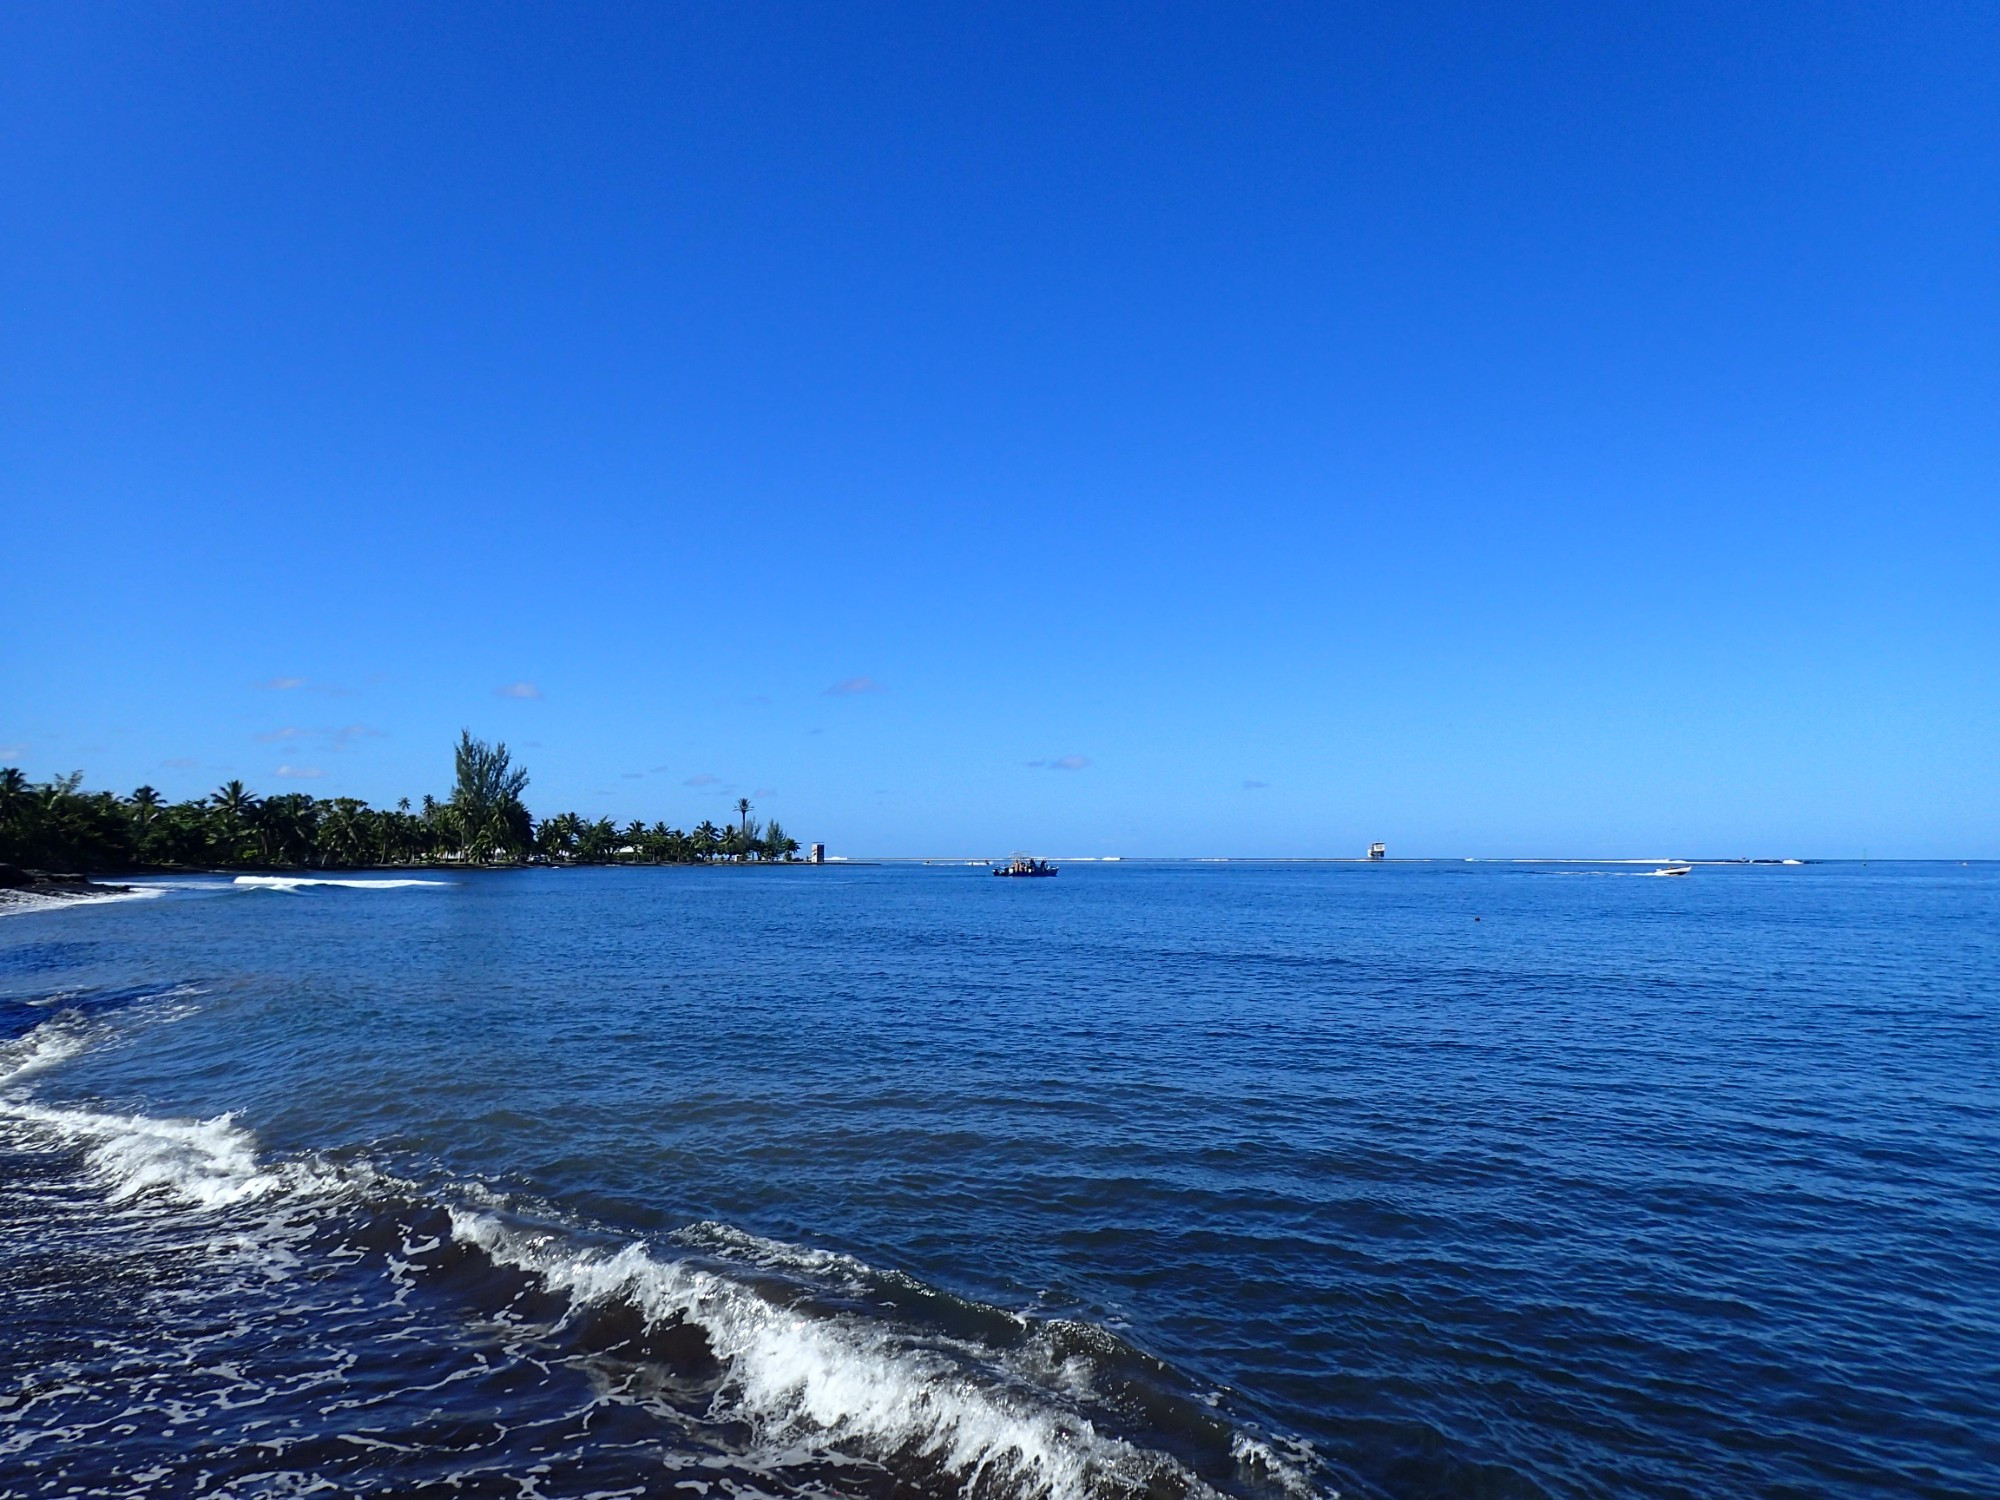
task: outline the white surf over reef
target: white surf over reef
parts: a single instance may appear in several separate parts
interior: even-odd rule
[[[376,879],[307,877],[264,875],[239,875],[232,881],[236,887],[290,891],[313,887],[334,887],[362,890],[392,889],[449,886],[453,882],[412,878],[388,878]]]

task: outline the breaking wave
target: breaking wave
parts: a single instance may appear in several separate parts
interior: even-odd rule
[[[292,892],[311,887],[333,887],[362,890],[447,887],[453,882],[402,877],[374,879],[288,876],[272,875],[239,875],[234,878],[233,885],[237,887]]]
[[[26,1077],[74,1057],[111,1033],[107,1024],[71,1009],[46,1020],[22,1036],[0,1045],[0,1119],[27,1126],[46,1140],[79,1148],[89,1171],[103,1184],[109,1202],[122,1203],[155,1192],[189,1206],[221,1208],[281,1192],[322,1191],[339,1183],[322,1170],[299,1162],[267,1167],[259,1159],[255,1139],[227,1113],[198,1121],[45,1105],[25,1096],[16,1085]]]
[[[156,1192],[185,1205],[210,1209],[226,1207],[278,1194],[321,1193],[341,1185],[338,1177],[302,1162],[267,1167],[259,1159],[254,1138],[227,1113],[203,1120],[166,1119],[43,1106],[27,1100],[0,1099],[0,1117],[34,1127],[58,1141],[81,1148],[88,1167],[106,1185],[108,1202],[123,1203]]]
[[[489,1214],[457,1210],[450,1216],[455,1240],[478,1247],[495,1263],[531,1272],[581,1309],[625,1303],[655,1329],[697,1328],[725,1374],[712,1416],[746,1422],[767,1448],[820,1444],[904,1466],[933,1469],[963,1489],[1055,1498],[1092,1494],[1211,1495],[1216,1493],[1169,1457],[1103,1434],[1088,1418],[992,1368],[978,1370],[979,1351],[794,1304],[777,1302],[715,1272],[682,1261],[662,1260],[635,1243],[610,1253],[567,1245],[560,1238],[511,1228]]]
[[[85,1050],[91,1043],[98,1028],[79,1012],[67,1011],[40,1024],[24,1035],[0,1044],[0,1086],[11,1084],[16,1079],[63,1061]]]
[[[586,1374],[589,1394],[565,1417],[579,1474],[602,1458],[597,1430],[605,1404],[652,1414],[658,1481],[690,1462],[747,1478],[740,1488],[800,1494],[841,1493],[1036,1500],[1205,1500],[1225,1494],[1309,1497],[1309,1452],[1295,1464],[1176,1382],[1166,1368],[1100,1328],[980,1306],[843,1254],[784,1244],[713,1222],[689,1226],[666,1247],[513,1213],[505,1196],[467,1183],[424,1186],[363,1167],[268,1155],[233,1114],[187,1120],[44,1102],[29,1094],[40,1074],[114,1033],[103,1021],[70,1010],[0,1047],[0,1142],[74,1162],[74,1180],[129,1216],[128,1253],[141,1254],[147,1221],[193,1228],[195,1245],[256,1244],[311,1274],[281,1273],[286,1285],[310,1288],[320,1277],[362,1278],[340,1304],[339,1320],[406,1318],[409,1299],[428,1296],[473,1329],[501,1330],[509,1366],[544,1387],[570,1369]],[[297,1476],[335,1485],[357,1450],[334,1447],[323,1467]],[[473,1351],[443,1383],[494,1378],[491,1356]],[[243,1317],[229,1306],[256,1292],[217,1286],[214,1316]],[[506,1447],[502,1424],[497,1465],[531,1462]],[[449,1350],[468,1334],[431,1334],[431,1347]],[[1144,1400],[1119,1401],[1140,1383]]]

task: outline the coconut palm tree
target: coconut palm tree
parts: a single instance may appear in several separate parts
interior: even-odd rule
[[[380,812],[351,797],[319,801],[301,794],[261,799],[234,778],[207,796],[169,805],[151,786],[140,786],[128,797],[81,790],[81,772],[31,784],[17,767],[0,768],[0,860],[51,869],[101,869],[286,864],[337,867],[434,859],[517,857],[531,848],[562,862],[603,863],[623,859],[653,863],[789,857],[798,846],[775,822],[759,833],[748,797],[736,799],[737,825],[722,829],[705,819],[689,834],[660,821],[649,827],[637,820],[621,828],[606,817],[588,823],[575,813],[558,814],[537,827],[521,799],[528,774],[512,765],[505,745],[488,746],[464,732],[457,747],[456,786],[447,803],[425,795],[417,813],[407,797]]]
[[[160,820],[160,810],[163,804],[162,796],[149,785],[142,785],[134,791],[129,799],[129,819],[132,828],[135,850],[144,853],[156,823]]]
[[[28,786],[23,772],[17,767],[0,768],[0,822],[13,817],[18,807],[24,802]]]
[[[227,817],[242,821],[258,806],[260,800],[246,788],[240,779],[232,779],[210,795],[210,802]]]
[[[608,818],[600,818],[583,826],[579,838],[579,858],[587,862],[605,862],[610,859],[617,844],[618,835],[615,824]]]
[[[250,823],[260,805],[260,799],[249,792],[240,779],[232,779],[209,796],[216,813],[221,837],[221,852],[231,862],[247,857]]]

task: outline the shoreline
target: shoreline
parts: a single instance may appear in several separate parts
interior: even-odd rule
[[[126,884],[100,882],[85,875],[14,869],[0,866],[0,914],[15,913],[74,905],[140,898],[152,894],[147,889]]]

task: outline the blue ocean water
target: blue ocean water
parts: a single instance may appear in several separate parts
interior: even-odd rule
[[[1073,865],[1056,881],[996,881],[964,866],[591,870],[450,875],[428,885],[258,887],[180,880],[156,898],[0,917],[0,1496],[206,1494],[1237,1496],[1963,1496],[2000,1493],[2000,866],[1703,866],[1683,880],[1600,866],[1397,864],[1382,866]]]

